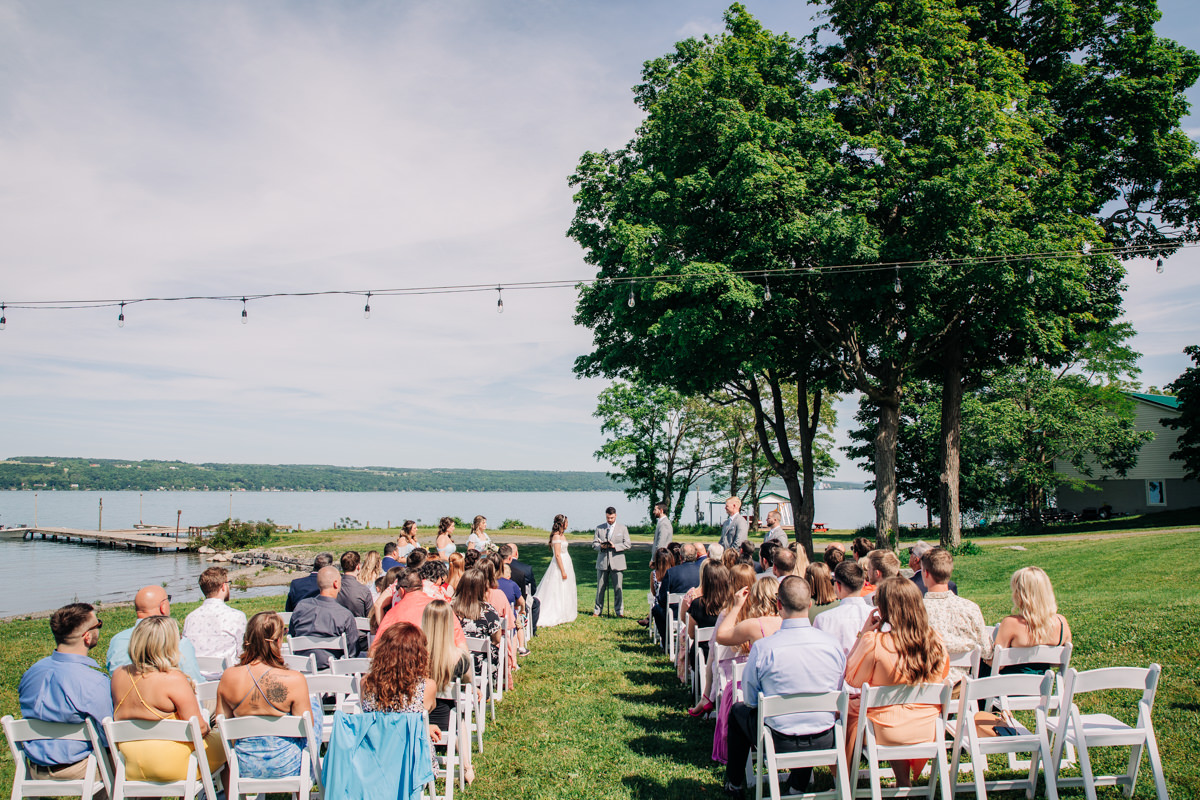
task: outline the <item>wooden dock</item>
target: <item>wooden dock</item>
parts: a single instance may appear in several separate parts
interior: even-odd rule
[[[186,549],[189,539],[184,533],[177,536],[175,528],[144,527],[136,529],[91,531],[87,530],[53,527],[23,528],[23,540],[37,539],[69,543],[92,544],[110,548],[159,553],[180,551]],[[7,533],[16,532],[16,529],[8,529]]]

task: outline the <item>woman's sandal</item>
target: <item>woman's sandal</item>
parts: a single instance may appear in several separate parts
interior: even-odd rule
[[[687,713],[694,718],[699,718],[704,716],[714,710],[715,706],[712,701],[706,700],[702,705],[692,708],[687,709]]]

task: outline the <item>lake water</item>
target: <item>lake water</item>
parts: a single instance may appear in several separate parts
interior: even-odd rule
[[[645,504],[627,501],[620,492],[191,492],[24,492],[0,492],[0,526],[29,525],[97,529],[102,499],[104,529],[130,528],[137,523],[172,526],[181,510],[180,526],[213,524],[230,516],[247,520],[270,519],[278,523],[313,529],[330,529],[343,517],[373,526],[398,525],[407,518],[433,525],[441,515],[458,516],[466,520],[483,513],[494,530],[507,518],[548,529],[556,513],[568,514],[572,530],[586,529],[603,521],[603,511],[609,504],[617,508],[619,518],[630,524],[648,521]],[[165,583],[175,599],[200,599],[195,579],[203,567],[198,556],[186,554],[157,555],[43,541],[23,542],[18,534],[0,533],[0,617],[54,608],[75,600],[113,602],[130,600],[140,586]],[[872,494],[853,490],[828,490],[815,493],[816,519],[831,528],[854,528],[873,521]],[[924,523],[922,509],[908,503],[900,509],[902,523]],[[691,496],[682,521],[695,522],[695,494]],[[701,511],[708,516],[708,493],[700,492]],[[281,591],[277,586],[249,590],[267,595]]]

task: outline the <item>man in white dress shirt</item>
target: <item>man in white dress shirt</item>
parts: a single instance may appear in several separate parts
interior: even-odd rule
[[[204,570],[199,577],[199,586],[206,599],[201,605],[187,616],[183,628],[183,636],[192,643],[198,657],[229,658],[234,663],[242,652],[244,635],[247,619],[246,614],[228,606],[226,602],[230,595],[230,585],[227,570],[221,567],[212,566]]]
[[[743,542],[747,541],[749,536],[749,521],[740,514],[741,500],[737,497],[729,497],[724,504],[728,517],[726,521],[722,524],[719,542],[725,549],[734,548],[740,548]]]
[[[873,609],[862,595],[865,577],[861,568],[852,559],[840,563],[834,571],[832,580],[835,592],[840,601],[838,605],[819,614],[814,621],[814,627],[833,636],[840,644],[847,655],[854,645],[861,628]]]

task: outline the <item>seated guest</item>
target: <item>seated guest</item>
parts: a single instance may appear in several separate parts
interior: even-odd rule
[[[464,574],[452,603],[452,608],[462,632],[472,637],[490,639],[491,660],[492,664],[499,664],[500,654],[499,645],[502,639],[503,621],[498,611],[487,601],[488,581],[486,574],[481,569],[469,569]],[[481,653],[475,653],[475,675],[480,676],[489,675],[486,656]]]
[[[381,564],[381,569],[385,573],[397,566],[405,566],[403,560],[398,554],[398,544],[394,541],[390,541],[384,544],[383,556]]]
[[[224,764],[225,754],[218,732],[210,729],[207,716],[200,708],[192,681],[180,669],[180,636],[177,622],[166,615],[144,618],[133,630],[129,645],[131,662],[112,673],[113,719],[154,721],[173,719],[186,721],[194,717],[199,720],[210,770],[215,772]],[[118,743],[118,749],[124,759],[126,774],[129,779],[161,782],[179,781],[188,777],[190,756],[194,749],[190,743],[162,740],[144,740]]]
[[[733,703],[727,725],[728,757],[724,787],[727,796],[744,797],[745,764],[757,730],[757,699],[760,692],[768,695],[840,691],[846,662],[841,646],[830,636],[812,627],[807,617],[811,600],[809,589],[803,578],[788,576],[779,583],[778,595],[781,623],[778,633],[755,642],[750,650],[742,680],[744,702]],[[834,744],[834,714],[825,712],[808,712],[768,718],[767,723],[777,752],[784,753],[833,748]],[[787,783],[788,794],[806,791],[811,775],[811,767],[791,770]]]
[[[318,669],[328,669],[330,660],[335,656],[354,657],[359,654],[359,634],[356,621],[352,613],[336,601],[340,589],[341,577],[336,567],[326,566],[317,573],[319,593],[316,597],[306,598],[298,603],[289,621],[289,632],[290,636],[321,637],[335,637],[345,634],[347,647],[344,653],[326,649],[304,650],[293,651],[298,655],[315,654]]]
[[[401,576],[408,573],[407,567],[399,566],[390,569],[376,581],[376,594],[372,608],[368,615],[372,634],[377,634],[379,625],[393,603],[394,595],[394,585]]]
[[[817,615],[838,606],[839,600],[835,592],[829,567],[824,562],[812,562],[807,566],[805,578],[810,587],[813,602],[809,610],[810,622],[816,619]]]
[[[758,574],[756,579],[772,578],[776,578],[773,570],[774,562],[774,553],[784,549],[776,540],[768,539],[760,545],[759,552],[759,563],[755,568]]]
[[[911,579],[924,594],[928,591],[925,571],[922,565],[924,556],[935,547],[923,541],[919,541],[909,550],[909,567],[914,573]],[[949,581],[948,585],[951,592],[957,595],[957,584],[953,581]]]
[[[644,627],[649,626],[653,613],[653,609],[657,604],[658,589],[665,577],[667,571],[674,566],[674,559],[669,548],[659,548],[652,560],[650,574],[650,589],[651,601],[650,612],[647,617],[638,620],[638,624]]]
[[[340,556],[340,564],[342,572],[337,602],[347,609],[354,617],[368,617],[373,600],[369,589],[359,580],[359,572],[361,564],[361,557],[357,551],[347,551]]]
[[[693,663],[691,650],[688,644],[695,635],[697,628],[713,627],[733,592],[732,572],[719,561],[710,559],[705,561],[701,571],[701,582],[690,601],[686,594],[681,606],[680,617],[683,625],[678,637],[678,645],[676,649],[676,666],[679,679],[685,682],[689,668],[702,669],[704,663]],[[700,643],[701,659],[707,659],[709,643]],[[747,574],[753,573],[752,564],[741,565]]]
[[[921,563],[927,590],[924,596],[924,603],[930,625],[940,636],[950,657],[967,652],[978,646],[981,650],[981,657],[990,660],[993,646],[992,636],[985,623],[981,610],[977,604],[950,591],[950,578],[953,568],[953,555],[943,547],[931,547],[924,552]],[[960,667],[951,667],[949,674],[951,680],[956,683],[970,671]]]
[[[418,570],[422,580],[422,590],[432,598],[448,601],[453,597],[453,592],[450,588],[448,580],[449,570],[447,562],[437,559],[427,559]]]
[[[845,546],[839,543],[831,543],[825,547],[823,556],[824,562],[829,568],[831,572],[836,568],[837,564],[841,563],[845,557]]]
[[[1048,576],[1040,567],[1030,566],[1016,570],[1011,579],[1014,614],[1004,618],[998,625],[995,640],[995,647],[1029,647],[1041,645],[1059,646],[1071,642],[1071,632],[1065,617],[1057,612],[1056,598]],[[1008,674],[1041,674],[1055,665],[1040,663],[1031,663],[1006,666],[1001,672]]]
[[[877,549],[870,552],[867,557],[868,565],[868,583],[877,587],[881,581],[891,577],[899,576],[900,566],[899,558],[890,550]]]
[[[874,544],[867,537],[856,537],[852,542],[851,548],[856,561],[866,557],[869,552],[875,549]]]
[[[383,617],[376,633],[376,641],[388,627],[404,621],[418,627],[422,623],[424,609],[434,599],[423,591],[424,583],[418,571],[404,570],[393,585],[385,589],[381,598],[392,602],[391,607]],[[466,640],[461,625],[455,625],[455,641],[458,646],[466,647]]]
[[[815,627],[830,634],[841,644],[844,653],[849,653],[856,642],[858,633],[871,612],[871,607],[863,596],[864,580],[863,572],[854,560],[845,560],[834,570],[832,580],[835,594],[839,601],[837,606],[818,615],[813,623]]]
[[[51,616],[49,622],[56,646],[54,651],[31,666],[20,679],[18,693],[21,717],[48,722],[79,724],[90,718],[99,734],[103,735],[101,720],[112,715],[113,707],[110,680],[88,653],[98,644],[102,625],[90,603],[73,603],[56,610]],[[82,780],[86,773],[86,761],[92,749],[87,741],[47,739],[31,741],[21,745],[29,766],[29,777],[35,780]]]
[[[389,627],[375,642],[370,670],[360,681],[363,712],[414,713],[433,712],[435,705],[436,688],[428,676],[429,657],[425,636],[417,626],[404,622]],[[430,738],[433,743],[442,743],[441,728],[431,722],[428,727]]]
[[[287,667],[281,655],[281,644],[286,629],[280,616],[274,611],[256,613],[246,626],[243,649],[237,666],[230,667],[222,674],[218,688],[217,713],[228,718],[251,716],[271,717],[311,715],[315,729],[319,735],[323,715],[319,699],[309,697],[307,680],[303,674]],[[297,737],[264,736],[239,739],[233,745],[240,777],[254,779],[280,778],[299,774],[302,754],[307,745],[305,739]]]
[[[718,543],[714,543],[706,547],[707,557],[717,561],[723,561],[726,550],[724,546]],[[672,555],[677,554],[682,546],[680,543],[679,546],[672,549]],[[679,563],[678,557],[676,557],[676,563]]]
[[[192,644],[196,655],[207,657],[228,659],[231,664],[241,652],[246,622],[246,614],[227,605],[230,594],[230,584],[226,568],[213,566],[204,570],[199,577],[199,586],[206,600],[186,617],[183,628],[183,637]]]
[[[773,554],[773,565],[771,574],[778,580],[794,574],[797,562],[796,555],[790,548],[777,548]]]
[[[799,542],[793,542],[787,547],[794,555],[796,559],[796,565],[793,570],[792,574],[803,578],[809,562],[807,552]]]
[[[757,563],[758,552],[753,544],[747,540],[742,542],[738,548],[739,558],[741,562],[753,565]]]
[[[287,598],[285,604],[285,611],[290,612],[294,611],[296,606],[301,600],[317,596],[320,591],[317,580],[317,573],[323,568],[333,565],[333,553],[321,553],[314,558],[312,572],[307,576],[293,580],[290,584]]]
[[[364,557],[357,574],[357,578],[360,583],[368,588],[373,603],[377,595],[375,584],[385,571],[382,567],[379,551],[371,550]]]
[[[470,651],[454,644],[454,626],[456,621],[449,603],[441,600],[435,600],[426,606],[422,618],[422,630],[426,635],[429,658],[428,676],[436,693],[435,707],[429,712],[429,722],[442,730],[449,730],[450,715],[455,707],[450,688],[451,684],[465,679],[470,683],[471,667]],[[459,753],[465,753],[470,746],[469,733],[464,726],[459,732]],[[465,770],[465,781],[469,783],[474,779],[473,769],[468,766]]]
[[[410,551],[405,561],[405,565],[409,570],[418,570],[430,556],[429,552],[423,548],[418,547]]]
[[[726,548],[723,551],[722,559],[712,559],[715,560],[721,560],[727,569],[731,569],[738,564],[742,563],[740,549],[736,548]]]
[[[680,549],[682,561],[667,571],[665,578],[660,584],[656,605],[651,612],[659,632],[660,641],[666,642],[667,632],[667,615],[675,611],[675,606],[668,607],[668,594],[682,594],[699,585],[701,564],[696,561],[696,547],[693,543],[682,544]]]
[[[465,569],[465,559],[462,553],[453,553],[447,560],[447,566],[448,570],[447,579],[447,584],[450,588],[451,593],[451,597],[457,589],[458,583]]]
[[[137,621],[133,627],[123,630],[112,637],[107,653],[107,668],[110,674],[114,673],[117,669],[131,663],[130,642],[133,633],[143,620],[156,616],[170,616],[170,597],[160,585],[143,587],[135,596],[134,605]],[[204,681],[195,656],[195,650],[191,641],[183,638],[178,645],[180,653],[180,669],[196,684]]]
[[[703,665],[697,665],[697,669],[703,669],[705,676],[700,703],[687,711],[690,715],[696,717],[702,716],[713,709],[718,690],[723,683],[723,673],[732,671],[732,664],[738,653],[733,649],[716,643],[714,651],[712,644],[708,645],[710,656]],[[714,641],[716,630],[720,628],[730,616],[738,613],[740,607],[735,602],[739,596],[744,596],[757,581],[753,568],[749,565],[740,564],[729,570],[730,582],[728,595],[713,625]],[[688,611],[699,607],[700,602],[693,602]],[[683,680],[687,675],[681,675],[679,679]]]
[[[845,681],[852,687],[907,685],[942,682],[948,674],[948,657],[940,636],[930,627],[920,592],[910,580],[896,576],[882,580],[877,587],[875,609],[863,624],[858,641],[847,656]],[[934,723],[940,711],[936,705],[905,704],[872,709],[869,714],[879,744],[894,746],[933,741]],[[898,787],[909,787],[923,769],[926,761],[918,759],[891,761]],[[851,698],[847,722],[847,747],[851,757],[859,719],[861,695]],[[882,630],[885,624],[891,626],[889,631]]]

